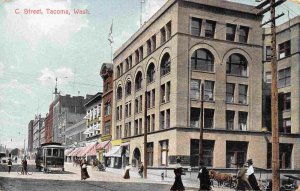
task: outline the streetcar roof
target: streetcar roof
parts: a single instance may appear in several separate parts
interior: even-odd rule
[[[66,146],[52,145],[48,145],[46,146],[42,146],[42,148],[59,148],[64,149],[65,147]]]

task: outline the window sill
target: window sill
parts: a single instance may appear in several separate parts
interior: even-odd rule
[[[160,105],[164,105],[168,103],[170,103],[170,99],[169,101],[161,102]]]
[[[244,76],[240,75],[230,74],[226,73],[227,76],[238,77],[244,78],[248,78],[248,76]]]
[[[169,72],[165,74],[160,76],[162,78],[163,78],[169,75],[171,72]]]
[[[199,72],[204,73],[215,74],[215,72],[213,71],[208,71],[202,70],[192,69],[193,72]]]

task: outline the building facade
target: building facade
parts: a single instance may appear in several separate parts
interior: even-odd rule
[[[35,153],[37,148],[41,146],[41,133],[42,125],[44,121],[44,118],[41,117],[41,114],[37,115],[36,115],[34,120],[33,121],[33,152]]]
[[[99,137],[100,139],[101,134],[100,130],[102,129],[102,120],[101,122],[102,116],[102,93],[99,92],[93,96],[89,99],[87,101],[85,104],[86,112],[86,117],[85,115],[86,123],[86,129],[84,133],[85,135],[86,133],[86,141],[89,142],[100,142]]]
[[[73,125],[82,120],[85,115],[85,107],[84,109],[85,98],[81,96],[74,96],[72,97],[68,94],[64,96],[58,94],[55,100],[54,101],[53,108],[53,112],[52,127],[53,137],[52,141],[54,142],[58,142],[64,144],[65,144],[66,140],[65,139],[65,132],[67,128]]]
[[[259,10],[252,6],[230,2],[190,0],[169,0],[164,6],[125,43],[114,53],[114,71],[113,118],[112,131],[113,139],[128,143],[130,148],[129,159],[133,166],[143,160],[144,146],[144,127],[147,127],[148,134],[147,151],[148,155],[147,164],[155,167],[172,165],[176,163],[176,158],[180,156],[183,165],[198,166],[200,113],[204,110],[204,161],[207,166],[218,168],[234,168],[238,165],[245,163],[246,159],[252,158],[257,167],[267,168],[267,153],[271,139],[269,134],[262,131],[262,94],[263,90],[262,39],[261,16],[255,15]],[[291,156],[293,163],[290,168],[300,170],[299,143],[294,148]],[[201,87],[203,83],[204,105],[201,109]],[[291,136],[283,136],[280,141],[288,141]]]
[[[300,132],[300,86],[299,88],[300,80],[300,15],[276,27],[277,36],[276,34],[277,52],[277,66],[278,74],[277,72],[278,92],[279,125],[280,139],[280,164],[281,168],[294,168],[299,158]],[[270,28],[265,28],[263,35],[263,64],[264,70],[263,87],[263,102],[264,126],[267,131],[271,131],[271,82],[272,78],[271,71],[271,33]],[[269,143],[267,150],[268,156],[267,167],[271,168],[271,143]]]
[[[29,120],[31,121],[28,123],[28,144],[27,148],[30,155],[33,151],[33,120]]]

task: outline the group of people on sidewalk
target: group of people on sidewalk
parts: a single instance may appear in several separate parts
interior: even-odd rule
[[[237,177],[237,185],[235,189],[239,191],[249,191],[260,191],[256,178],[254,174],[253,162],[251,158],[247,161],[247,165],[244,165],[240,170]],[[198,178],[200,182],[200,186],[199,191],[202,191],[211,190],[211,181],[209,176],[209,172],[206,167],[205,167],[203,162],[200,162],[200,166],[198,175],[197,179]],[[181,160],[182,159],[178,158],[177,159],[177,164],[174,170],[175,178],[174,184],[172,186],[170,190],[173,191],[181,191],[185,190],[185,188],[182,182],[182,180],[181,176],[185,174],[181,165],[180,166]]]
[[[24,160],[23,158],[21,164],[23,168],[22,169],[22,174],[25,174],[26,176],[27,172],[27,161],[25,157]],[[12,163],[12,159],[10,158],[8,158],[7,167],[8,165],[8,173],[10,174],[13,164]],[[15,160],[16,162],[16,157]]]

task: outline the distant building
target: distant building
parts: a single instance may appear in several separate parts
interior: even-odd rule
[[[29,124],[28,122],[28,148],[27,148],[29,153],[31,154],[33,151],[33,120],[30,120]]]
[[[102,126],[102,120],[101,116],[102,112],[102,93],[98,92],[98,93],[93,96],[94,97],[89,98],[85,104],[86,112],[86,117],[85,115],[86,123],[86,131],[83,133],[86,134],[86,141],[89,142],[101,142],[101,140],[99,139],[102,133],[101,134]]]
[[[36,149],[41,146],[41,133],[42,125],[44,121],[44,118],[41,117],[41,114],[37,115],[36,115],[34,120],[33,121],[33,152],[36,152]]]

